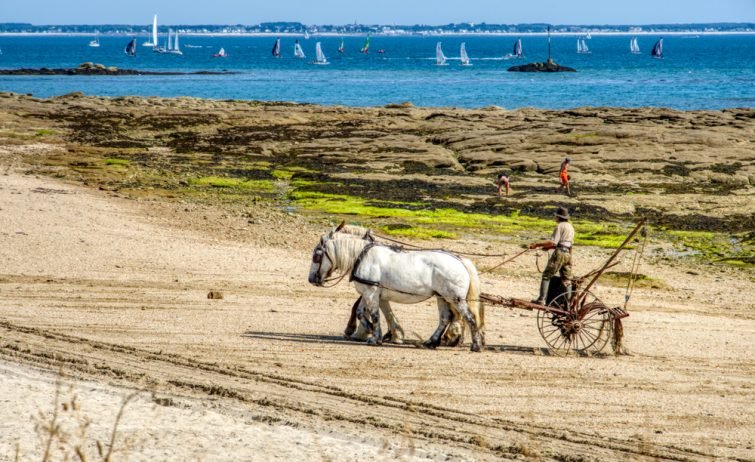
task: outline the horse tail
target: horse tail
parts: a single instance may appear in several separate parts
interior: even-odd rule
[[[472,261],[466,258],[462,258],[461,260],[469,274],[470,278],[470,283],[466,298],[466,300],[475,319],[478,329],[482,332],[484,332],[484,305],[480,298],[481,294],[481,286],[478,273],[476,267]]]

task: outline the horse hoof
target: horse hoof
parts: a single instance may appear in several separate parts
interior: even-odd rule
[[[478,344],[473,344],[471,347],[471,351],[474,352],[480,352],[481,350],[481,346]]]
[[[424,348],[431,349],[435,350],[436,349],[438,345],[432,342],[425,342],[422,344]]]
[[[367,343],[368,345],[373,346],[380,346],[382,343],[382,341],[377,340],[373,338],[372,338],[367,341]]]

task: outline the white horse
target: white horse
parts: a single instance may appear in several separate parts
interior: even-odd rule
[[[405,333],[392,309],[389,300],[381,299],[380,308],[384,315],[388,326],[388,331],[383,337],[383,342],[403,343]],[[361,296],[353,303],[349,320],[344,331],[344,336],[354,340],[366,341],[370,333],[364,326],[358,314],[363,297]],[[359,226],[346,224],[343,222],[324,237],[336,239],[343,239],[352,238],[363,239],[369,242],[375,242],[376,238],[372,233],[371,229]],[[451,323],[444,333],[441,339],[441,346],[457,346],[463,344],[465,335],[464,322],[451,311],[452,319]],[[480,318],[484,321],[484,307],[480,305]]]
[[[437,347],[454,314],[466,321],[472,334],[472,351],[479,351],[483,345],[483,339],[479,280],[475,266],[472,262],[444,251],[425,250],[421,251],[403,251],[369,242],[363,239],[335,239],[324,236],[314,250],[309,276],[309,282],[320,286],[335,271],[349,272],[362,299],[358,309],[362,324],[369,331],[368,344],[382,344],[379,316],[380,301],[393,301],[406,304],[418,303],[437,296],[439,313],[439,325],[425,345],[432,348]]]

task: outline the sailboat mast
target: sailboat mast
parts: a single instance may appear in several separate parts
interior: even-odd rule
[[[551,28],[549,24],[547,29],[548,37],[548,63],[550,63],[552,62],[551,53]]]

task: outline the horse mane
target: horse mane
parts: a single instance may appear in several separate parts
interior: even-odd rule
[[[364,227],[355,225],[343,225],[339,229],[335,229],[334,232],[348,234],[358,236],[362,239],[372,231],[368,228]]]
[[[342,272],[351,271],[356,260],[364,248],[369,242],[365,240],[353,238],[355,239],[329,239],[325,242],[328,248],[328,252],[334,260],[334,266]]]

